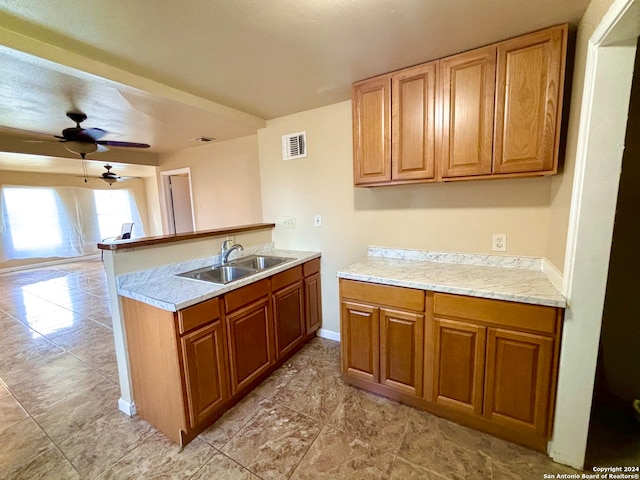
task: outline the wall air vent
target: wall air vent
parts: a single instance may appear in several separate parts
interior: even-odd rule
[[[296,133],[282,136],[282,140],[283,160],[290,160],[307,157],[306,131]]]

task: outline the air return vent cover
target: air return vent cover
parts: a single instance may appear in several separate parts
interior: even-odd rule
[[[306,131],[296,133],[282,136],[282,140],[283,160],[289,160],[307,157]]]

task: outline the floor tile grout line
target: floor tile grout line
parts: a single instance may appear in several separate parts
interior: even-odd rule
[[[37,458],[43,455],[50,450],[54,448],[62,455],[69,464],[78,475],[80,475],[75,466],[59,447],[58,445],[50,436],[33,415],[22,403],[19,399],[12,394],[14,399],[28,415],[28,417],[14,425],[14,426],[23,421],[29,420],[33,421],[42,433],[48,440],[52,446],[44,451],[28,460],[29,461],[33,461]],[[24,461],[26,462],[21,463],[20,466],[26,465],[28,461]]]
[[[135,451],[139,449],[143,444],[155,434],[157,433],[157,431],[152,433],[141,441],[133,448],[129,450],[121,457],[102,471],[90,478],[95,479],[103,475],[107,472],[113,468],[119,463],[126,457],[131,454]]]
[[[325,425],[321,425],[318,430],[318,432],[313,439],[309,444],[304,453],[296,464],[291,470],[291,473],[286,477],[287,479],[291,478],[304,459],[311,449],[311,448],[320,435]]]

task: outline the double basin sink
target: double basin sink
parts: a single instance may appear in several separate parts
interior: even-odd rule
[[[286,257],[255,255],[250,255],[224,264],[209,266],[178,274],[176,276],[197,280],[220,284],[225,284],[257,273],[279,265],[294,259]]]

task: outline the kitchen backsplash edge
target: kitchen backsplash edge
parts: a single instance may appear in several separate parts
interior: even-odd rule
[[[438,252],[408,249],[404,249],[375,246],[368,246],[367,253],[367,257],[380,257],[385,258],[411,260],[466,265],[491,266],[505,268],[533,270],[542,270],[543,266],[543,259],[536,257],[524,257],[500,255],[482,254],[475,254],[448,252]]]

